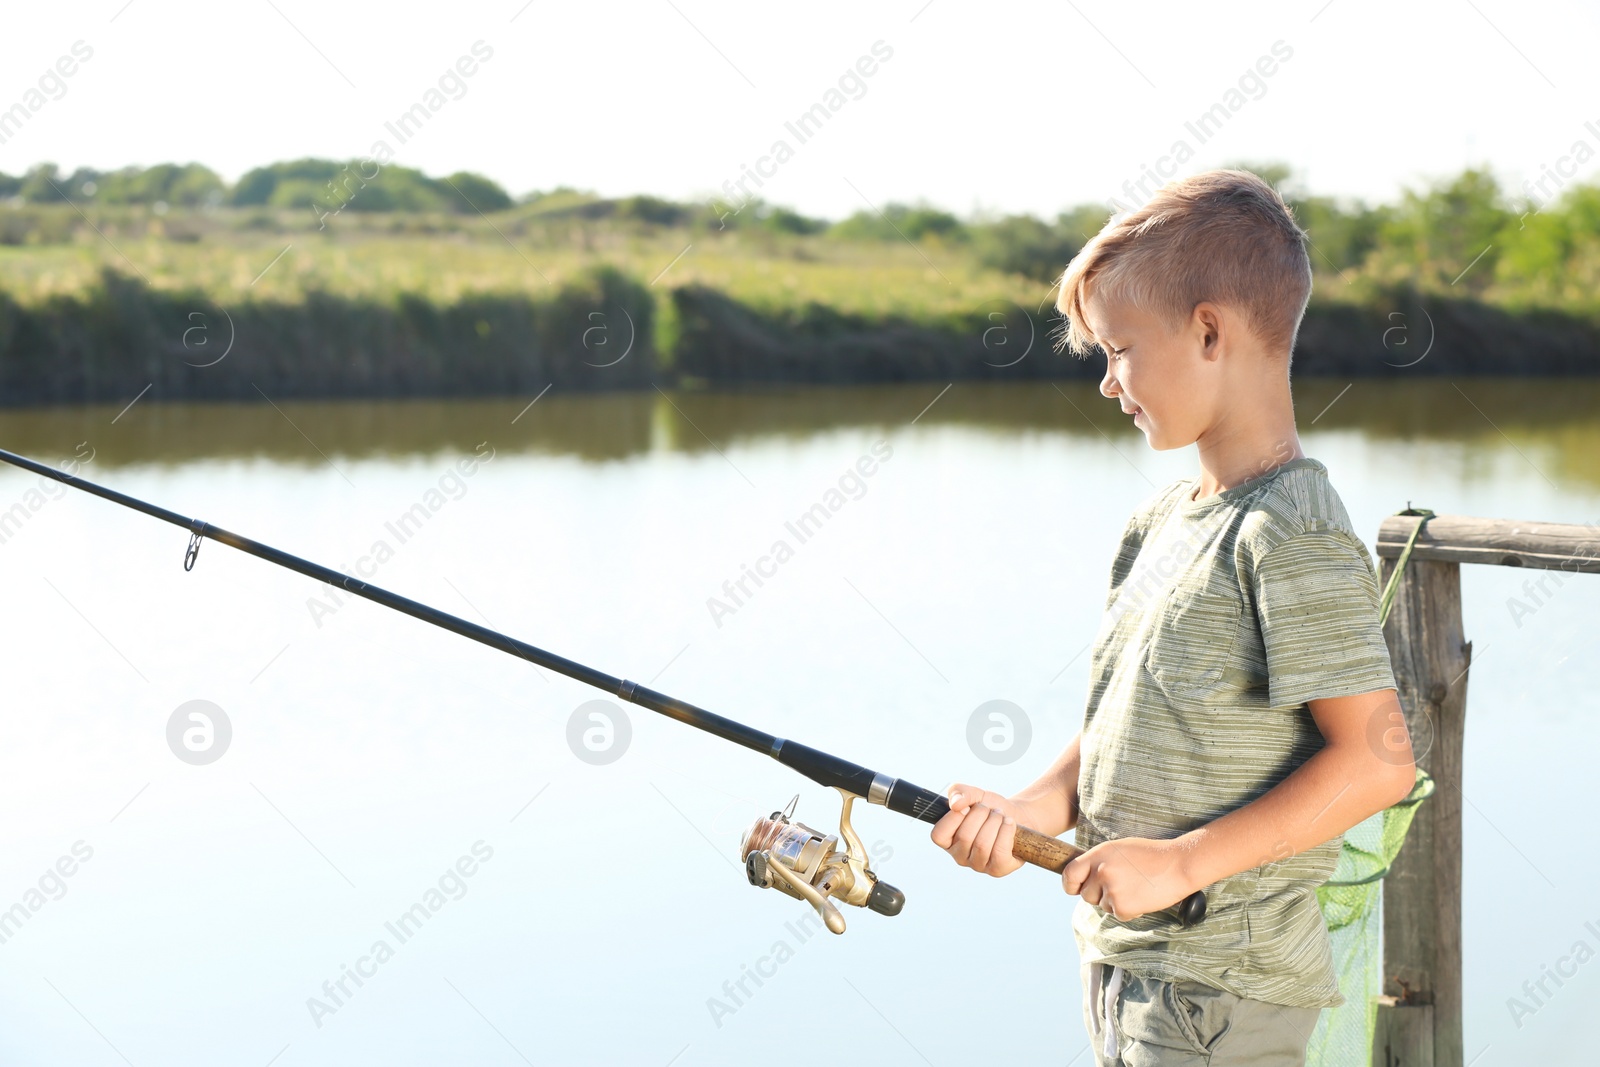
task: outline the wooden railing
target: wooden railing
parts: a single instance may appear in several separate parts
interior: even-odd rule
[[[1467,684],[1472,649],[1463,632],[1459,564],[1470,563],[1600,573],[1600,527],[1438,515],[1425,521],[1407,565],[1384,631],[1401,700],[1419,764],[1436,782],[1435,794],[1419,807],[1405,844],[1383,883],[1383,984],[1372,1061],[1374,1067],[1464,1067],[1462,987],[1462,765]],[[1418,518],[1393,515],[1382,522],[1377,543],[1381,579],[1386,585]]]

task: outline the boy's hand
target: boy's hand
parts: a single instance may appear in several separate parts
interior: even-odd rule
[[[1177,842],[1135,838],[1100,843],[1069,862],[1063,873],[1063,887],[1067,893],[1081,896],[1083,900],[1125,921],[1146,913],[1162,910],[1178,903],[1199,887],[1191,885],[1183,860],[1186,852]]]
[[[935,824],[930,835],[934,843],[946,851],[961,865],[995,877],[1008,875],[1025,865],[1012,855],[1016,824],[1025,818],[1021,808],[1003,796],[974,786],[958,783],[949,788],[947,795],[951,811]]]

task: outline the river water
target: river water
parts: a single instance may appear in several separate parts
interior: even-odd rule
[[[584,707],[604,694],[209,542],[185,574],[186,532],[7,468],[0,476],[7,699],[0,768],[7,843],[0,855],[4,1064],[688,1064],[809,1063],[828,1055],[891,1063],[1088,1062],[1068,899],[1054,878],[1031,868],[1000,882],[958,870],[913,821],[868,807],[856,819],[881,871],[910,901],[897,919],[848,908],[845,937],[811,933],[803,904],[747,885],[733,852],[746,825],[800,793],[799,818],[832,829],[836,801],[783,767],[637,708]],[[1091,386],[955,384],[737,395],[647,394],[437,403],[293,403],[4,412],[0,448],[77,463],[83,476],[323,563],[716,711],[940,790],[957,778],[1011,791],[1031,781],[1078,728],[1111,551],[1127,514],[1157,487],[1194,472],[1193,450],[1159,453]],[[1467,1055],[1476,1065],[1591,1063],[1588,1011],[1600,995],[1600,863],[1592,846],[1600,576],[1523,590],[1531,571],[1464,567],[1465,628],[1475,647],[1466,738],[1465,907]],[[1296,401],[1306,453],[1323,461],[1370,546],[1383,517],[1412,503],[1446,514],[1600,522],[1600,384],[1469,381],[1298,383]],[[973,711],[991,699],[1016,703],[1031,728],[1001,765],[982,761],[967,739]],[[821,502],[827,522],[790,528]]]

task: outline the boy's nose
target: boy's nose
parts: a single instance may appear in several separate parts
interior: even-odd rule
[[[1100,391],[1106,398],[1114,398],[1120,394],[1120,386],[1111,372],[1109,360],[1106,371],[1100,384]]]

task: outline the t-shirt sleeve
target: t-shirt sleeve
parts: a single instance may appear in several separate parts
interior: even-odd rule
[[[1335,529],[1299,533],[1269,550],[1254,568],[1254,594],[1267,665],[1270,707],[1297,707],[1312,699],[1359,694],[1395,686],[1388,650],[1378,619],[1380,593],[1366,548],[1350,534]]]

